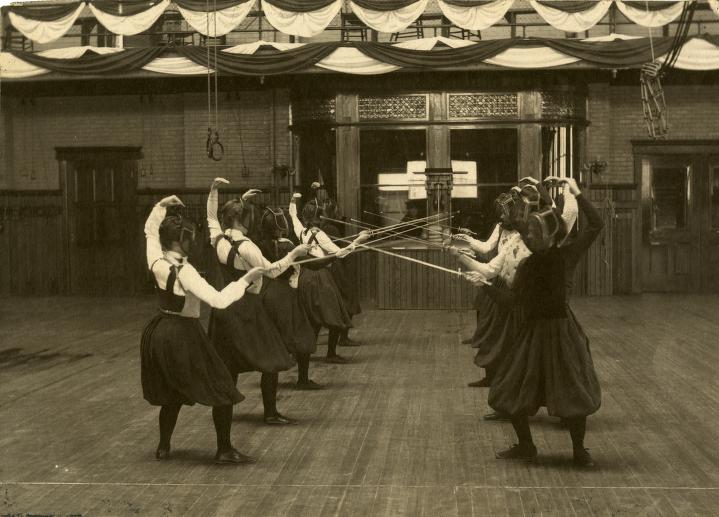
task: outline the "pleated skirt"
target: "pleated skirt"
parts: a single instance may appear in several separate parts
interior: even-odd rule
[[[261,297],[267,313],[277,328],[288,351],[292,354],[313,354],[317,348],[314,332],[300,303],[298,290],[290,286],[287,279],[283,278],[264,279]]]
[[[302,268],[299,279],[298,292],[300,303],[305,312],[311,325],[315,328],[321,327],[344,330],[352,327],[351,318],[330,268],[318,269]]]
[[[201,325],[198,319],[164,314],[156,315],[146,326],[141,337],[141,380],[144,398],[151,404],[159,406],[180,404],[187,405],[201,404],[208,406],[218,406],[236,404],[245,398],[236,388],[231,375]]]
[[[225,309],[211,309],[208,332],[211,340],[231,374],[255,371],[266,373],[275,373],[289,369],[294,365],[294,361],[287,349],[275,324],[266,311],[260,295],[246,292],[243,297]]]

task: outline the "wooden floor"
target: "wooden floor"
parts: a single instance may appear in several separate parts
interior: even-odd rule
[[[175,458],[163,464],[152,459],[157,440],[157,410],[143,402],[139,381],[139,333],[154,309],[152,299],[0,299],[0,515],[281,515],[302,516],[353,515],[467,516],[472,515],[719,515],[719,296],[644,296],[576,299],[572,303],[590,338],[603,389],[603,408],[589,420],[587,441],[598,466],[589,472],[572,469],[569,437],[552,419],[540,414],[532,425],[541,460],[534,465],[494,460],[493,452],[514,442],[509,424],[482,422],[486,408],[486,390],[467,388],[465,383],[479,377],[468,346],[459,344],[471,329],[471,312],[372,312],[362,315],[355,336],[367,345],[343,351],[353,362],[343,367],[312,362],[312,378],[329,386],[326,391],[307,393],[290,390],[294,372],[281,376],[280,410],[303,421],[294,428],[266,428],[260,422],[261,406],[257,374],[246,374],[239,382],[248,399],[236,407],[232,439],[238,448],[260,459],[256,466],[218,467],[211,463],[215,443],[209,409],[198,406],[182,410],[173,443]]]

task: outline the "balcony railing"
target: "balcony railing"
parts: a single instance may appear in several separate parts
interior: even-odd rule
[[[93,17],[80,17],[70,31],[52,44],[40,45],[29,40],[11,26],[8,19],[3,18],[4,34],[2,44],[4,49],[36,51],[48,49],[83,45],[136,47],[198,45],[233,45],[260,40],[283,42],[306,41],[390,41],[440,36],[476,40],[539,36],[557,38],[581,38],[619,33],[641,36],[649,35],[648,30],[627,20],[612,8],[605,19],[587,31],[580,33],[566,33],[553,28],[536,15],[533,10],[513,10],[508,12],[503,22],[496,24],[484,31],[467,31],[452,24],[440,13],[425,13],[404,31],[392,34],[378,33],[364,25],[353,13],[344,12],[337,16],[321,35],[313,38],[296,38],[277,31],[267,21],[262,11],[252,11],[235,30],[220,38],[207,38],[192,28],[177,11],[167,10],[158,20],[151,29],[134,36],[119,37],[111,33]],[[700,3],[699,12],[690,28],[690,36],[705,33],[719,33],[719,18],[708,10],[708,5]],[[653,36],[674,35],[677,23],[671,23],[659,29],[653,29]]]

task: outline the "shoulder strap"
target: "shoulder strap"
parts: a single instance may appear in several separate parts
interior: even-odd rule
[[[165,291],[169,294],[174,294],[174,285],[177,279],[179,271],[179,267],[170,264],[170,272],[167,279]]]
[[[249,241],[248,237],[237,240],[231,240],[231,248],[228,254],[227,261],[227,265],[234,268],[235,260],[239,253],[239,246],[243,243]]]

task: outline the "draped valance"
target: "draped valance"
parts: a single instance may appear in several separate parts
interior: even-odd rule
[[[487,40],[478,42],[440,37],[412,40],[395,44],[367,42],[297,43],[255,42],[222,49],[209,58],[205,47],[152,48],[130,49],[95,47],[79,47],[56,49],[36,53],[13,51],[0,53],[0,70],[3,80],[14,80],[54,73],[93,77],[105,75],[119,76],[141,70],[170,75],[202,75],[217,68],[220,75],[264,76],[305,72],[315,69],[323,69],[341,73],[364,75],[376,75],[402,70],[444,70],[486,65],[510,69],[548,69],[571,66],[578,66],[607,69],[636,68],[652,60],[652,54],[661,62],[671,49],[673,38],[667,37],[645,38],[612,35],[605,37],[578,40],[539,38]],[[687,70],[719,70],[719,37],[706,35],[689,38],[680,51],[674,67]]]
[[[293,36],[312,37],[322,33],[343,8],[350,10],[368,27],[379,32],[392,33],[404,30],[416,21],[427,9],[428,0],[119,0],[86,0],[60,5],[28,4],[3,8],[13,26],[26,37],[39,43],[48,43],[61,37],[69,31],[79,16],[92,15],[110,32],[121,35],[132,35],[149,30],[166,9],[176,9],[196,31],[208,36],[221,36],[235,29],[254,8],[262,11],[271,25],[280,32]],[[668,0],[639,1],[625,0],[530,0],[531,7],[548,23],[559,30],[567,32],[581,32],[590,29],[604,18],[613,4],[632,22],[645,27],[658,27],[668,24],[679,17],[685,2]],[[514,5],[516,0],[437,0],[443,16],[460,28],[473,31],[485,29],[501,21]],[[719,0],[708,0],[712,10],[719,14]]]

